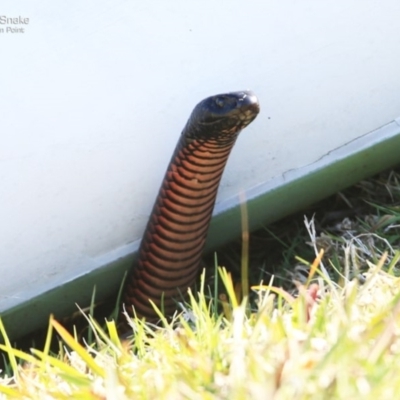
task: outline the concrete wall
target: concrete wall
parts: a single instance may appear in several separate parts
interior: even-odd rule
[[[400,116],[400,3],[396,0],[382,2],[370,0],[283,1],[199,0],[192,1],[176,0],[120,1],[112,0],[58,2],[47,0],[41,2],[2,0],[0,16],[30,18],[27,24],[0,24],[0,184],[0,310],[25,301],[27,291],[39,293],[96,267],[98,256],[118,257],[118,249],[133,251],[142,233],[164,172],[181,130],[195,103],[210,95],[231,90],[251,89],[259,96],[261,113],[256,121],[242,133],[233,152],[221,185],[218,201],[222,202],[239,192],[281,175],[289,170],[313,163],[327,153]]]

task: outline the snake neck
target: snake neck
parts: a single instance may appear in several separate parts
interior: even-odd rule
[[[171,160],[155,203],[140,246],[138,264],[134,270],[125,291],[125,302],[134,305],[136,313],[150,320],[154,319],[155,313],[149,299],[168,315],[176,308],[176,301],[184,298],[187,288],[191,286],[197,277],[210,221],[221,177],[228,158],[236,139],[236,135],[223,140],[216,138],[193,138],[183,134],[180,139]]]

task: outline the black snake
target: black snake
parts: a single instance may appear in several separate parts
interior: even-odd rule
[[[200,262],[221,176],[232,148],[241,130],[251,123],[260,111],[258,100],[251,91],[239,91],[206,98],[195,107],[181,135],[171,159],[157,197],[140,245],[137,265],[132,268],[125,285],[123,297],[127,310],[131,313],[133,306],[137,315],[152,320],[159,319],[148,299],[150,299],[169,316],[176,309],[176,299],[181,299],[198,275]]]

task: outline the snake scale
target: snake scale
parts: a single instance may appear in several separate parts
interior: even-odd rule
[[[141,242],[137,264],[133,266],[126,281],[123,293],[123,299],[128,312],[132,314],[132,305],[138,317],[144,317],[149,321],[155,321],[158,317],[149,299],[169,316],[176,310],[176,300],[182,298],[197,277],[210,221],[221,177],[232,148],[241,130],[251,123],[256,117],[260,110],[257,97],[251,91],[239,91],[209,97],[200,102],[194,109],[181,135],[171,159],[154,205]]]

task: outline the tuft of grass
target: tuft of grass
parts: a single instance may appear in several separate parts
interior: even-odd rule
[[[104,331],[92,318],[88,317],[96,342],[96,347],[80,345],[58,322],[50,317],[49,332],[54,329],[60,336],[65,346],[63,356],[52,356],[48,352],[31,349],[31,355],[14,349],[8,344],[0,346],[11,358],[24,360],[24,365],[13,364],[14,376],[0,379],[0,398],[11,398],[152,399],[263,399],[386,398],[395,397],[400,389],[400,381],[396,378],[400,372],[400,279],[382,269],[389,255],[384,254],[377,264],[370,263],[363,285],[356,280],[348,280],[341,286],[330,280],[320,269],[321,251],[311,268],[318,277],[315,283],[299,284],[299,294],[295,297],[271,284],[255,286],[258,302],[257,312],[248,312],[245,297],[241,302],[236,295],[232,279],[224,268],[219,269],[227,294],[226,314],[213,314],[213,299],[209,300],[203,284],[197,297],[189,291],[190,322],[181,313],[171,322],[164,321],[164,327],[150,327],[136,317],[130,321],[134,335],[129,341],[123,341],[117,336],[115,322],[107,322],[108,332]]]

